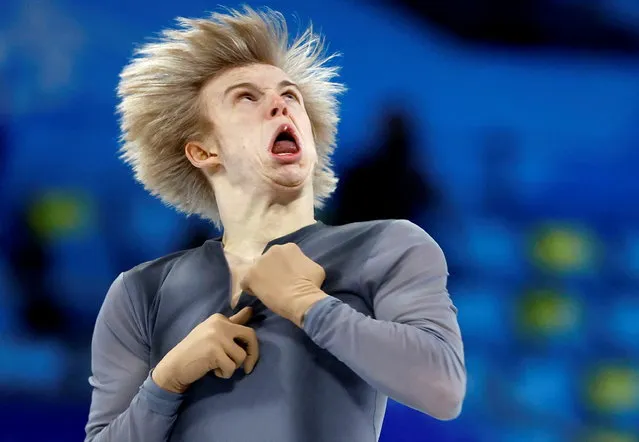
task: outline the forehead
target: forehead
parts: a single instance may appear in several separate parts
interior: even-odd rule
[[[246,66],[238,67],[227,70],[210,80],[204,88],[207,95],[214,94],[214,95],[223,94],[228,87],[241,83],[252,83],[262,88],[274,87],[282,81],[291,79],[281,69],[274,66],[262,64],[253,64]]]

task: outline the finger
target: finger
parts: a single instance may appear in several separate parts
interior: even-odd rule
[[[230,342],[223,347],[227,355],[234,361],[236,369],[240,367],[244,362],[247,356],[247,353],[241,346],[234,342]]]
[[[241,345],[246,353],[246,357],[243,364],[245,373],[248,374],[252,372],[259,358],[259,347],[257,338],[253,330],[243,327],[244,330],[239,330],[239,331],[235,338],[236,341],[240,341]]]
[[[252,308],[248,306],[247,306],[229,318],[230,321],[235,324],[242,325],[246,324],[250,319],[252,316]]]
[[[233,360],[231,360],[224,350],[220,349],[220,351],[216,352],[214,364],[217,366],[214,370],[214,374],[218,375],[217,370],[221,371],[221,378],[228,379],[232,376],[236,369],[236,366]]]

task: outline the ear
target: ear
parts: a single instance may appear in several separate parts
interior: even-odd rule
[[[221,165],[221,159],[217,152],[207,150],[205,146],[199,142],[191,141],[186,144],[185,149],[185,153],[190,162],[196,167],[202,169],[209,169]]]

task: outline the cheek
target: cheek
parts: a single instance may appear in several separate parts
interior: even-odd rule
[[[307,138],[309,147],[310,147],[309,152],[311,156],[314,160],[317,160],[318,156],[317,147],[313,134],[312,128],[309,126],[307,134]]]
[[[306,144],[314,148],[315,148],[315,139],[314,141],[312,126],[308,117],[309,116],[305,116],[301,121],[300,128],[303,134],[304,140]]]
[[[250,141],[246,135],[241,133],[226,133],[223,139],[220,140],[222,144],[221,148],[225,163],[229,166],[234,168],[241,167],[252,160],[248,147],[251,145]]]

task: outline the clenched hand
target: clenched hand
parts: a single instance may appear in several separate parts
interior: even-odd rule
[[[301,328],[304,315],[312,305],[328,296],[320,288],[326,276],[323,268],[306,256],[296,244],[292,243],[281,245],[275,245],[259,258],[249,270],[241,282],[242,289],[258,298],[273,312],[291,321]]]
[[[258,344],[255,332],[252,328],[244,326],[252,316],[252,311],[250,307],[246,307],[239,312],[229,318],[219,314],[212,315],[196,327],[160,361],[153,371],[152,377],[156,384],[166,390],[178,393],[182,393],[193,383],[212,370],[217,377],[229,379],[237,369],[242,366],[247,374],[252,371],[259,357]]]

